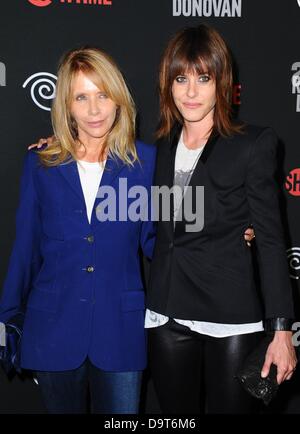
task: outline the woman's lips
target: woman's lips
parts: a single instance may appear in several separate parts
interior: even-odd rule
[[[88,125],[93,128],[98,128],[102,125],[104,121],[98,121],[96,122],[87,122]]]
[[[195,109],[200,107],[203,104],[197,103],[183,103],[184,107],[191,109]]]

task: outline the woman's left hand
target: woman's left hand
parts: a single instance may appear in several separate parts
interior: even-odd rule
[[[245,232],[244,234],[244,238],[247,243],[248,246],[251,247],[251,241],[255,238],[255,234],[253,229],[249,227]]]
[[[290,380],[292,376],[297,364],[297,360],[295,351],[294,347],[292,343],[292,331],[276,331],[273,340],[269,346],[266,354],[265,361],[264,365],[261,372],[261,376],[264,378],[268,376],[270,368],[272,363],[277,366],[277,380],[278,384],[279,384],[286,380]]]

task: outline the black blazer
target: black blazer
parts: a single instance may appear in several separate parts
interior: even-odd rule
[[[177,223],[174,231],[173,220],[162,221],[160,212],[157,233],[157,238],[151,268],[147,298],[148,308],[174,318],[225,323],[248,323],[276,317],[293,318],[294,314],[291,288],[278,201],[278,190],[275,180],[277,139],[272,129],[253,126],[246,126],[243,134],[237,134],[228,139],[217,135],[212,135],[207,143],[190,180],[189,186],[204,186],[204,228],[197,232],[186,232],[184,219]],[[173,183],[175,155],[180,131],[177,126],[172,133],[169,140],[159,140],[158,145],[155,185],[172,187]],[[252,255],[244,240],[244,231],[252,223],[256,236],[261,285],[261,295],[256,287],[253,274]],[[171,198],[171,216],[173,206]]]

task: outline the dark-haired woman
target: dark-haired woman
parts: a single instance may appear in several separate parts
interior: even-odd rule
[[[170,218],[166,220],[160,209],[156,243],[151,268],[146,325],[149,329],[150,365],[161,408],[164,413],[200,413],[201,396],[205,396],[206,413],[251,413],[257,411],[254,399],[243,390],[235,378],[236,372],[248,353],[252,351],[262,338],[265,330],[274,330],[274,337],[267,351],[261,376],[267,376],[272,363],[277,365],[277,383],[291,378],[296,362],[290,329],[294,311],[274,174],[276,163],[276,137],[272,129],[234,123],[231,116],[232,67],[228,50],[223,39],[214,29],[202,25],[178,32],[169,43],[163,56],[160,73],[160,93],[161,113],[155,183],[159,187],[175,187]],[[261,294],[255,286],[251,254],[241,235],[251,222],[255,228],[261,283]],[[194,227],[187,215],[195,217]]]

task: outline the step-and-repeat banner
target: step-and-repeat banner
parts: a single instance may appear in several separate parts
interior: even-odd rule
[[[1,244],[0,289],[3,282],[14,237],[14,222],[18,196],[21,165],[28,145],[40,137],[51,135],[50,112],[55,90],[58,59],[66,50],[84,45],[97,46],[107,51],[115,58],[126,78],[138,107],[138,131],[140,138],[147,142],[153,142],[158,115],[157,80],[159,60],[166,42],[173,33],[183,27],[206,23],[215,27],[224,36],[232,51],[236,70],[233,103],[241,119],[249,122],[274,127],[280,139],[280,170],[278,174],[282,189],[282,206],[287,238],[287,254],[296,302],[300,305],[299,285],[300,269],[300,145],[299,135],[300,117],[300,0],[2,0],[0,6],[0,107],[1,161],[0,165],[1,215]],[[0,413],[43,413],[36,384],[31,379],[16,377],[9,381],[1,371],[0,376]],[[269,411],[300,412],[300,375],[282,387],[281,396]],[[146,376],[142,402],[143,412],[160,412],[150,378]]]

